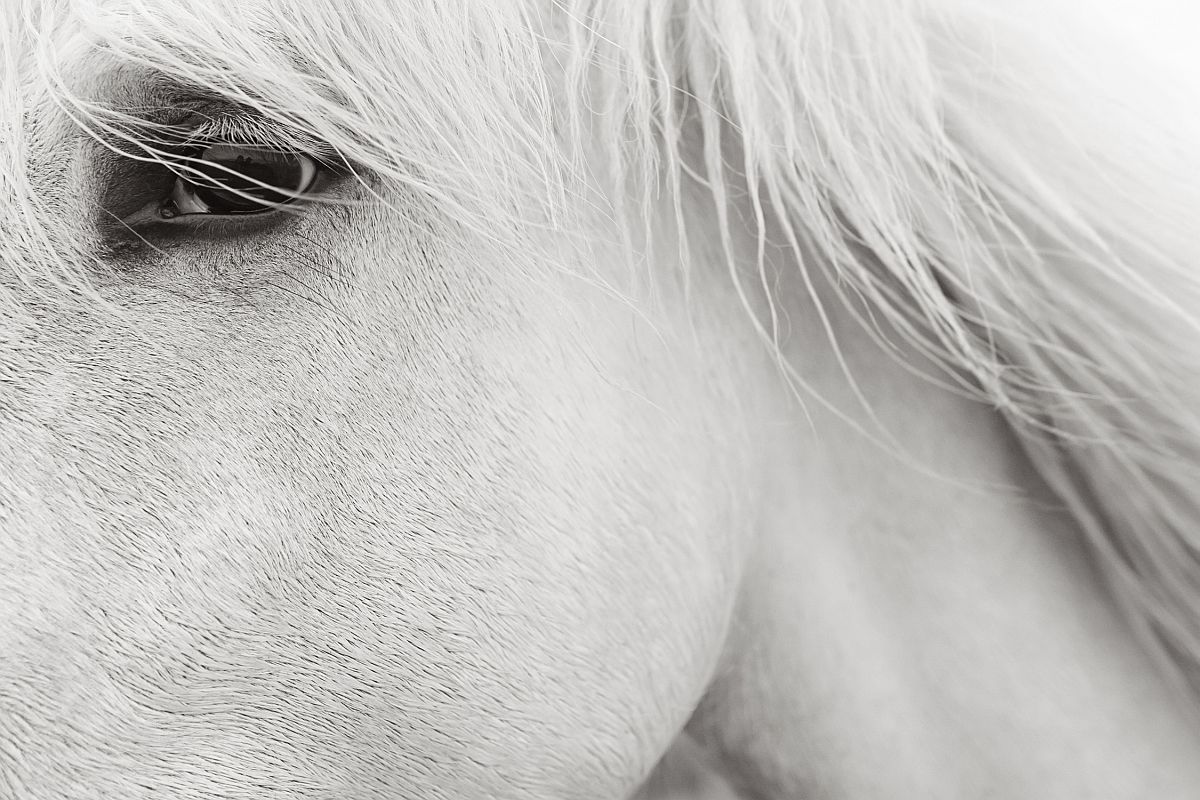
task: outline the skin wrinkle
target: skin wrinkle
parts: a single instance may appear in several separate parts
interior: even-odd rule
[[[1197,441],[1191,401],[1189,188],[1170,170],[1094,175],[1066,120],[1078,70],[1027,43],[1034,12],[919,3],[696,2],[653,11],[635,3],[488,4],[414,0],[392,19],[377,2],[20,0],[0,11],[0,41],[46,57],[0,74],[0,798],[225,800],[600,799],[628,797],[685,728],[750,798],[1184,798],[1195,794],[1197,735],[1125,620],[1168,620],[1188,643],[1189,597],[1170,566],[1197,515],[1174,467]],[[327,143],[360,170],[296,216],[123,231],[108,220],[153,200],[165,166],[122,164],[69,118],[98,129],[120,117],[216,96],[286,134]],[[1117,415],[1113,400],[1131,351],[1158,380],[1147,420]],[[1117,163],[1138,164],[1113,121],[1093,144]],[[1148,562],[1131,565],[1104,548],[1112,541],[1142,545]],[[1096,199],[1105,180],[1125,189],[1111,207]],[[963,375],[954,393],[919,376]],[[1120,122],[1160,135],[1150,114]]]

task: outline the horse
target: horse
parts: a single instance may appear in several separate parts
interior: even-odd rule
[[[603,800],[674,793],[670,753],[693,757],[745,798],[1193,798],[1200,794],[1200,493],[1200,264],[1197,84],[1183,50],[1108,6],[1022,0],[497,0],[6,0],[0,18],[0,791],[4,800],[451,800]]]

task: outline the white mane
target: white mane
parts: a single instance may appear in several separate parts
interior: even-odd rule
[[[1071,507],[1112,587],[1149,646],[1195,682],[1200,672],[1200,289],[1196,212],[1200,207],[1200,127],[1192,88],[1138,57],[1122,58],[1120,40],[1086,15],[979,0],[769,0],[677,2],[566,0],[536,12],[517,3],[411,0],[396,17],[379,21],[377,0],[274,0],[250,13],[244,0],[15,1],[3,19],[29,46],[0,68],[5,104],[33,82],[45,86],[97,133],[120,131],[123,114],[89,105],[58,72],[64,54],[98,42],[133,63],[258,109],[307,137],[327,143],[379,181],[407,186],[449,218],[515,244],[532,228],[570,229],[573,209],[594,196],[618,197],[630,185],[643,203],[613,209],[638,241],[643,210],[662,192],[678,205],[688,175],[708,183],[717,222],[730,231],[732,194],[748,188],[761,241],[769,219],[781,227],[798,265],[796,287],[816,270],[835,272],[848,297],[863,296],[954,380],[1007,415],[1037,467]],[[15,166],[23,156],[2,131],[3,223],[32,233],[14,245],[48,274],[64,270]],[[598,149],[609,169],[598,176],[583,168]]]

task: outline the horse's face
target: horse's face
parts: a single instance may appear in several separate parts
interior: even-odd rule
[[[248,220],[145,224],[132,236],[104,221],[153,201],[165,177],[121,161],[88,139],[43,98],[27,117],[27,176],[60,240],[104,257],[96,299],[71,303],[5,276],[13,300],[3,312],[0,387],[0,740],[13,742],[21,758],[0,770],[20,797],[602,797],[628,790],[687,717],[713,668],[735,584],[734,503],[740,501],[743,437],[731,429],[725,384],[709,372],[733,346],[716,342],[727,331],[687,323],[681,298],[664,288],[652,306],[627,288],[645,269],[605,247],[566,247],[558,264],[518,260],[511,249],[450,223],[411,194],[388,193],[389,209],[353,180],[330,180],[326,193],[354,203]],[[98,82],[135,106],[159,103],[117,70]]]

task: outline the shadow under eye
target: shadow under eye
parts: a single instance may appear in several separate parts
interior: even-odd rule
[[[176,242],[201,240],[218,241],[280,232],[300,223],[319,207],[326,204],[329,198],[322,195],[341,182],[340,176],[320,174],[315,177],[309,190],[314,199],[299,199],[253,213],[189,213],[167,218],[161,212],[164,201],[168,201],[179,182],[178,176],[162,165],[138,164],[139,169],[125,175],[142,184],[119,198],[120,202],[105,208],[98,228],[110,254],[128,253],[133,249],[161,247]],[[123,216],[117,217],[118,211],[127,211]],[[134,202],[141,205],[129,211]]]
[[[184,224],[149,217],[135,222],[110,217],[100,227],[100,246],[97,252],[101,259],[119,272],[139,268],[140,264],[178,254],[171,252],[177,247],[187,247],[180,254],[195,252],[216,252],[210,248],[229,246],[259,248],[258,238],[282,235],[302,224],[302,215],[294,213],[270,212],[262,214],[229,217],[198,215],[194,221]],[[156,207],[159,200],[157,196],[146,205]]]

